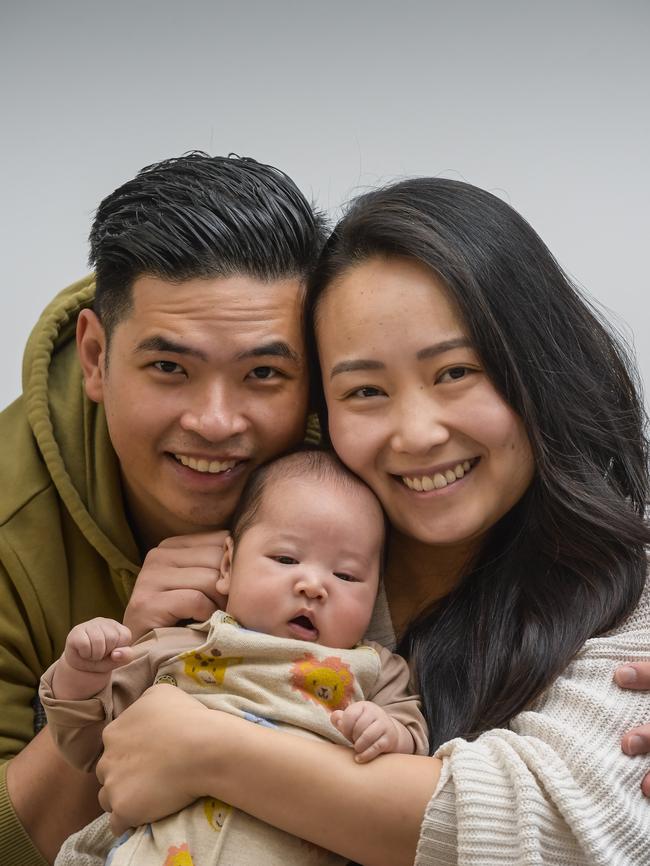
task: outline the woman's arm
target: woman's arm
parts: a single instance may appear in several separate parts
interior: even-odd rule
[[[173,686],[157,685],[104,730],[105,753],[96,769],[101,782],[100,803],[111,813],[114,832],[164,817],[204,795],[219,798],[277,827],[368,866],[410,866],[414,860],[422,817],[438,781],[441,763],[435,758],[407,755],[383,755],[365,766],[355,763],[351,749],[257,726],[247,721],[209,709]]]

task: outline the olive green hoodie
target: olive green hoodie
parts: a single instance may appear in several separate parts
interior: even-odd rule
[[[118,462],[108,437],[103,408],[86,399],[76,353],[75,332],[77,313],[92,301],[95,281],[90,276],[63,290],[45,310],[28,341],[23,364],[23,395],[0,414],[0,595],[0,819],[0,857],[1,863],[40,866],[44,863],[17,820],[7,795],[5,780],[6,761],[19,752],[33,736],[35,718],[33,704],[42,672],[61,654],[68,631],[76,623],[97,615],[120,619],[140,566],[140,557],[124,512]]]

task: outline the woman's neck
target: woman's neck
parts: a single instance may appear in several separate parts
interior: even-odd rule
[[[405,536],[394,529],[391,534],[384,583],[393,625],[398,639],[411,621],[436,601],[449,593],[456,585],[474,552],[469,550],[467,546],[432,546]]]

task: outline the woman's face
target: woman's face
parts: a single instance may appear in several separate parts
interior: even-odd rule
[[[373,258],[347,271],[327,291],[318,308],[317,335],[332,444],[343,461],[375,491],[393,524],[401,532],[424,543],[474,548],[483,535],[521,498],[535,473],[532,452],[522,421],[498,393],[486,375],[457,312],[442,283],[423,265],[403,258]]]

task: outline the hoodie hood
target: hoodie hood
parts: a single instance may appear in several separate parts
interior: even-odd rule
[[[82,534],[112,568],[130,585],[139,569],[140,555],[125,514],[118,460],[110,442],[103,406],[93,403],[86,396],[76,350],[75,334],[78,312],[93,303],[95,284],[92,274],[60,292],[43,312],[28,340],[23,362],[23,396],[27,417],[39,450],[58,493]]]

